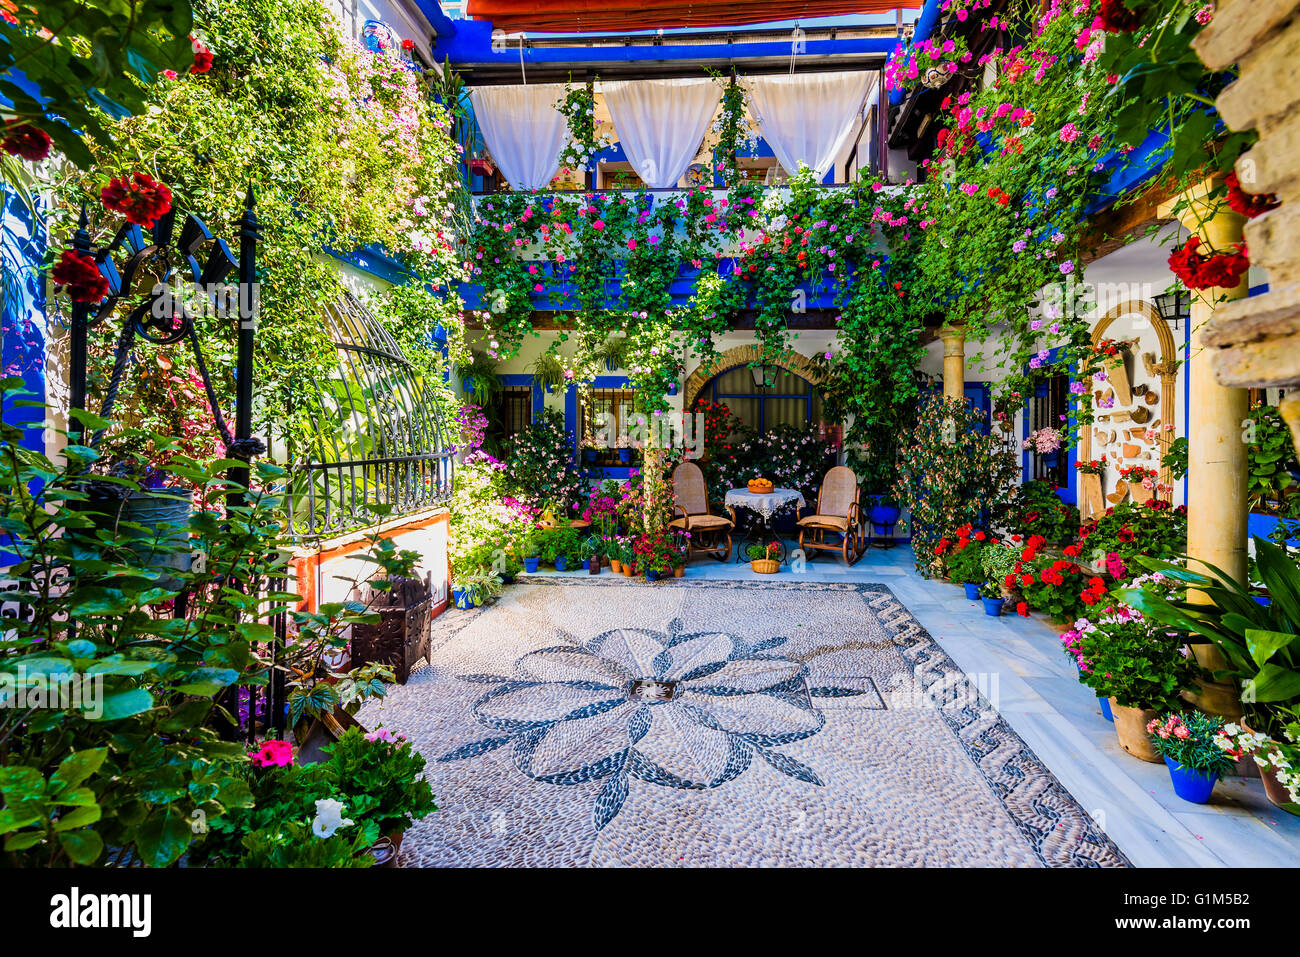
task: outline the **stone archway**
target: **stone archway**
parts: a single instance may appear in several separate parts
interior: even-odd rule
[[[697,368],[686,380],[683,398],[683,409],[688,412],[706,384],[717,375],[730,369],[762,360],[762,347],[755,344],[731,348],[722,353],[710,364]],[[825,376],[812,360],[802,354],[791,351],[781,358],[766,363],[786,370],[800,376],[816,386],[825,383]]]
[[[1157,436],[1157,446],[1161,461],[1160,480],[1163,484],[1172,485],[1170,470],[1163,465],[1163,459],[1176,432],[1163,426],[1175,424],[1176,409],[1175,392],[1178,364],[1178,346],[1171,331],[1152,303],[1145,300],[1130,300],[1111,309],[1092,330],[1091,339],[1094,346],[1100,342],[1111,324],[1123,316],[1137,314],[1150,322],[1156,334],[1160,348],[1160,360],[1153,369],[1159,376],[1161,385],[1159,406],[1161,427]],[[1078,453],[1079,460],[1092,459],[1092,428],[1086,428],[1080,435]]]

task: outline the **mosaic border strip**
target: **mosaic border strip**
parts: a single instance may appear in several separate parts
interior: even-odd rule
[[[775,582],[717,579],[677,579],[653,583],[637,580],[547,576],[518,580],[520,585],[647,588],[705,588],[729,590],[762,590],[851,591],[861,594],[912,669],[923,693],[939,704],[941,718],[1045,867],[1132,867],[1131,862],[992,705],[886,584],[859,582]],[[476,619],[491,605],[468,610],[451,609],[433,621],[432,647],[439,647]]]

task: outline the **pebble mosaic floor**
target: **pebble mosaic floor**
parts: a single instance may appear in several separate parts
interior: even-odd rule
[[[467,612],[452,610],[435,620],[432,660],[382,702],[367,704],[359,719],[407,735],[429,762],[427,773],[441,809],[408,831],[400,860],[405,866],[1128,866],[1127,859],[993,708],[885,585],[850,582],[764,582],[687,579],[653,584],[603,577],[533,580],[511,587],[496,605]]]

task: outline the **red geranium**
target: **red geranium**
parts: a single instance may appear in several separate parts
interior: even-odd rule
[[[130,223],[150,228],[171,209],[172,192],[169,188],[145,173],[137,172],[129,179],[122,177],[111,180],[109,185],[101,190],[101,200],[107,209],[122,213]]]
[[[1103,30],[1112,33],[1131,33],[1141,25],[1141,18],[1125,6],[1122,0],[1101,0],[1100,15],[1098,19]]]
[[[73,302],[94,304],[99,302],[107,295],[109,287],[108,282],[101,273],[93,258],[86,254],[70,250],[63,250],[58,262],[51,271],[51,278],[56,286],[66,290]]]
[[[1227,201],[1231,209],[1248,218],[1254,218],[1281,205],[1275,194],[1253,194],[1245,192],[1241,187],[1235,171],[1228,173],[1224,181],[1228,189]]]
[[[1029,617],[1030,615],[1029,609],[1027,603],[1023,601],[1019,601],[1016,606],[1016,610],[1017,614],[1023,617]]]
[[[1199,237],[1192,236],[1169,256],[1168,261],[1170,268],[1189,289],[1203,289],[1213,287],[1234,288],[1240,283],[1242,275],[1249,269],[1249,258],[1244,242],[1234,245],[1235,253],[1214,253],[1206,257],[1196,251],[1201,241]]]
[[[45,131],[26,123],[16,123],[12,122],[7,126],[4,138],[0,145],[10,155],[19,156],[25,160],[33,162],[41,160],[48,156],[51,145],[51,139]]]
[[[190,68],[190,73],[201,74],[208,72],[212,67],[214,58],[209,48],[200,40],[192,36],[190,36],[194,57],[194,62]]]

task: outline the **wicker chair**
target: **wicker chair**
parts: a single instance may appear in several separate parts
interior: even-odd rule
[[[860,490],[855,472],[844,466],[835,466],[826,473],[819,492],[815,512],[797,520],[800,532],[799,546],[807,554],[814,550],[840,551],[847,565],[855,565],[865,551],[866,526],[859,502]],[[828,532],[840,536],[839,542],[825,540]]]
[[[711,514],[704,477],[700,467],[692,462],[683,462],[673,471],[674,517],[669,524],[671,528],[689,532],[691,536],[690,554],[709,554],[724,562],[730,555],[732,545],[731,532],[735,523],[734,511],[728,509],[731,519]]]

